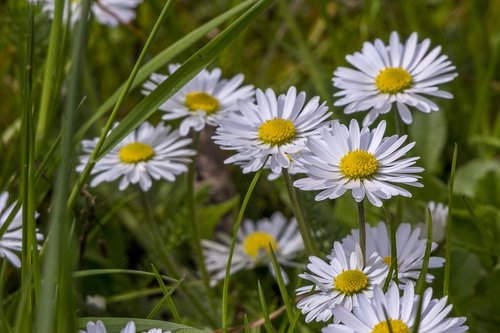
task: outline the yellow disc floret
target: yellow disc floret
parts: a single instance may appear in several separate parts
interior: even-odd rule
[[[351,151],[341,158],[339,166],[340,170],[347,178],[353,180],[362,180],[371,178],[375,175],[378,166],[378,162],[374,155],[366,151],[358,149],[354,151]]]
[[[273,145],[280,146],[289,143],[294,139],[296,134],[295,127],[291,121],[289,120],[278,118],[274,118],[276,119],[269,120],[260,125],[258,131],[258,135],[261,141],[268,144]]]
[[[334,286],[336,290],[342,293],[347,295],[351,295],[359,293],[363,291],[367,287],[368,283],[368,277],[360,270],[355,269],[351,270],[344,271],[335,278],[334,282]]]
[[[216,112],[219,107],[219,101],[211,95],[204,92],[194,91],[196,92],[191,92],[186,94],[185,104],[191,111],[202,110],[208,114],[212,114]]]
[[[138,142],[134,142],[126,145],[122,147],[119,151],[119,156],[120,160],[124,163],[137,163],[149,160],[154,157],[154,149],[150,145]]]
[[[401,68],[395,68],[392,67],[381,70],[375,80],[376,86],[380,92],[390,94],[394,94],[402,92],[412,86],[413,80],[411,74],[407,71]]]
[[[387,321],[382,321],[375,325],[372,330],[371,333],[391,333],[389,332],[396,333],[410,333],[410,330],[408,326],[401,320],[397,319],[398,320],[390,319],[389,318],[390,324],[390,331]]]
[[[260,231],[257,231],[250,234],[244,239],[243,244],[243,249],[244,253],[253,258],[255,260],[263,249],[267,254],[270,254],[271,247],[274,251],[277,247],[277,241],[275,237],[269,233]]]

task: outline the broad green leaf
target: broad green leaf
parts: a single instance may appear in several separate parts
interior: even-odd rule
[[[500,161],[494,160],[478,160],[473,160],[463,165],[457,169],[456,177],[455,182],[455,192],[457,193],[464,194],[468,197],[474,198],[475,192],[476,185],[488,172],[492,171],[496,171],[500,170]]]
[[[238,205],[239,201],[239,197],[235,195],[235,197],[218,204],[203,207],[199,207],[198,218],[200,222],[200,230],[202,238],[211,238],[214,229],[221,220],[221,219]]]

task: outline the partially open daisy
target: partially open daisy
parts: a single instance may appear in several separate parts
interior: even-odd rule
[[[343,247],[339,242],[335,242],[333,255],[328,263],[315,256],[309,257],[310,263],[306,266],[313,274],[305,273],[298,276],[313,283],[314,284],[301,287],[296,290],[298,296],[312,292],[312,293],[299,301],[297,306],[306,316],[306,322],[317,321],[328,321],[332,316],[332,309],[338,305],[342,305],[351,310],[354,306],[358,306],[360,299],[373,297],[373,287],[383,282],[387,274],[388,269],[381,258],[378,255],[374,254],[369,257],[365,265],[359,245],[356,247],[356,251],[347,255]]]
[[[366,196],[373,205],[380,207],[382,203],[381,199],[387,199],[397,195],[411,197],[411,193],[395,184],[402,184],[420,187],[422,186],[417,180],[421,177],[414,174],[422,172],[422,168],[413,166],[419,157],[402,158],[416,143],[411,143],[401,147],[406,140],[407,136],[399,137],[395,135],[383,138],[386,126],[385,121],[380,122],[376,129],[370,131],[366,126],[360,130],[357,120],[351,120],[349,128],[335,121],[333,127],[322,130],[320,138],[309,138],[305,144],[311,153],[303,152],[301,161],[308,177],[294,181],[295,186],[303,190],[323,190],[316,196],[316,200],[333,199],[337,198],[344,194],[347,190],[351,190],[353,196],[357,202],[361,202]]]
[[[443,241],[445,237],[445,233],[448,216],[448,212],[449,208],[441,203],[437,203],[430,201],[427,206],[425,214],[426,218],[424,223],[420,223],[418,226],[422,229],[422,237],[427,238],[427,229],[426,225],[428,210],[430,211],[432,219],[432,240],[439,243]]]
[[[143,191],[148,191],[152,184],[152,180],[164,179],[171,182],[175,182],[175,176],[187,171],[187,164],[192,160],[188,157],[195,155],[195,150],[186,148],[193,140],[179,136],[178,130],[172,131],[170,127],[160,123],[156,127],[145,121],[137,130],[132,132],[107,154],[98,161],[92,171],[94,177],[90,184],[93,188],[103,182],[111,182],[120,178],[119,189],[123,190],[131,184],[139,184]],[[93,140],[83,140],[82,144],[85,155],[80,157],[80,165],[76,168],[79,172],[83,171],[88,160],[98,141],[98,137]]]
[[[335,102],[335,106],[346,106],[344,112],[348,114],[360,111],[369,111],[363,121],[363,126],[368,126],[374,122],[378,115],[389,112],[395,103],[400,117],[407,124],[412,123],[412,116],[408,106],[414,107],[418,110],[427,113],[438,110],[439,106],[424,95],[450,99],[452,95],[445,91],[439,90],[438,85],[451,81],[457,76],[451,63],[446,55],[440,55],[441,48],[439,45],[427,54],[430,44],[430,40],[426,39],[419,44],[417,33],[413,33],[406,41],[404,45],[400,42],[398,32],[392,32],[388,47],[378,38],[373,43],[365,42],[361,53],[357,52],[346,57],[347,61],[357,69],[341,67],[334,72],[333,83],[336,88],[341,90],[334,95],[342,97]]]
[[[135,8],[144,0],[98,0],[92,2],[91,11],[97,21],[101,24],[116,28],[119,24],[127,24],[136,18]],[[75,25],[80,18],[81,0],[70,0],[69,3],[71,7],[64,7],[63,19],[66,21],[69,10],[71,13],[71,24]],[[46,0],[43,4],[42,10],[49,13],[52,18],[55,8],[55,0]],[[28,0],[33,3],[38,1],[36,0]]]
[[[20,208],[13,218],[6,230],[0,238],[0,258],[5,258],[13,264],[17,268],[21,267],[21,260],[16,252],[22,252],[22,208]],[[0,228],[1,230],[16,205],[16,201],[7,206],[9,195],[8,191],[0,194]],[[43,240],[43,235],[37,231],[36,236],[37,242]],[[41,248],[38,244],[39,249]]]
[[[324,102],[320,105],[319,97],[314,97],[306,104],[306,94],[302,92],[298,94],[295,87],[290,87],[286,94],[282,94],[277,97],[272,89],[267,89],[265,93],[257,88],[256,95],[257,100],[256,104],[242,100],[238,101],[239,112],[228,114],[227,118],[220,120],[214,139],[216,143],[220,145],[222,149],[239,151],[224,163],[235,163],[241,165],[244,173],[254,172],[261,168],[267,159],[273,173],[281,173],[282,168],[288,168],[290,164],[289,156],[303,150],[306,138],[320,131],[320,128],[326,126],[326,120],[331,114]]]
[[[427,239],[420,239],[421,228],[412,228],[410,224],[406,223],[401,223],[396,230],[396,239],[398,278],[400,283],[400,287],[404,289],[404,285],[411,281],[416,281],[422,268]],[[366,224],[366,239],[367,253],[377,253],[389,267],[392,261],[391,256],[391,245],[390,236],[385,222],[380,222],[376,227],[372,227]],[[341,241],[347,253],[353,252],[359,240],[359,229],[354,229],[351,233]],[[442,267],[445,261],[442,257],[430,257],[428,268],[435,268]],[[431,282],[434,278],[433,274],[427,273],[426,278],[426,282]],[[434,250],[438,244],[433,243],[431,249]],[[332,249],[332,255],[334,254]]]
[[[86,331],[81,330],[79,333],[107,333],[107,330],[105,326],[101,320],[99,320],[96,322],[89,321],[86,326]],[[126,325],[120,332],[121,333],[136,333],[136,327],[134,322],[130,320]],[[140,333],[171,333],[171,331],[163,331],[162,329],[156,328],[152,328],[147,331],[143,331]]]
[[[380,286],[375,286],[374,295],[373,299],[361,299],[358,306],[352,311],[340,306],[333,309],[334,316],[342,323],[332,324],[322,330],[323,333],[334,333],[338,332],[351,333],[411,333],[416,323],[419,296],[415,296],[414,285],[410,283],[406,285],[403,294],[400,298],[398,287],[392,282],[385,296]],[[438,333],[442,332],[453,333],[467,332],[468,327],[464,325],[466,317],[448,317],[453,305],[446,306],[447,296],[440,299],[432,299],[432,289],[428,288],[424,293],[418,333]]]
[[[187,135],[191,127],[198,132],[202,130],[206,124],[213,126],[217,125],[219,119],[223,117],[229,112],[237,109],[237,100],[253,100],[254,92],[254,87],[250,85],[241,86],[244,79],[243,75],[239,74],[230,79],[221,79],[221,71],[218,67],[210,71],[204,69],[195,77],[174,95],[158,108],[164,112],[163,119],[168,120],[184,118],[180,125],[179,131],[183,136]],[[143,94],[147,95],[151,92],[169,76],[154,73],[150,76],[150,80],[143,85]],[[174,72],[181,66],[178,64],[168,65],[169,75]]]
[[[304,248],[303,242],[297,228],[297,223],[295,219],[287,220],[281,212],[276,212],[269,218],[262,219],[255,222],[251,220],[245,220],[239,229],[230,272],[232,274],[245,269],[252,269],[257,266],[264,265],[268,266],[273,275],[275,274],[271,261],[270,251],[273,250],[279,263],[284,266],[297,266],[292,261]],[[231,237],[226,234],[219,234],[220,242],[216,242],[208,240],[202,240],[207,270],[212,273],[213,282],[224,279],[231,241]],[[283,269],[282,271],[284,280],[287,284],[288,279]]]

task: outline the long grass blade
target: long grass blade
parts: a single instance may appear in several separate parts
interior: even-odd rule
[[[184,277],[179,280],[176,284],[169,288],[166,287],[161,276],[155,266],[152,263],[153,272],[158,283],[163,292],[164,296],[156,305],[151,311],[147,317],[147,319],[152,319],[161,308],[166,301],[176,322],[182,323],[182,321],[178,311],[171,297],[173,293],[180,285],[184,281]]]
[[[261,286],[260,280],[258,280],[258,284],[259,300],[265,324],[266,329],[268,333],[275,332],[275,329],[274,329],[270,319],[267,304],[265,298],[264,293]]]
[[[295,316],[294,313],[294,307],[290,300],[287,289],[282,276],[281,267],[278,262],[274,251],[270,246],[271,254],[270,252],[273,267],[280,292],[281,295],[286,308],[288,319],[291,322]]]
[[[445,266],[444,277],[443,294],[446,296],[449,292],[449,286],[451,267],[451,251],[452,223],[453,201],[453,193],[456,165],[458,150],[458,145],[455,143],[453,155],[452,162],[450,177],[448,185],[448,207],[449,207],[447,223],[446,228],[446,241]]]

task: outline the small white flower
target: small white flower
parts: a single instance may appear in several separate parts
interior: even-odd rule
[[[17,268],[21,267],[21,262],[19,257],[15,252],[22,252],[22,206],[15,215],[8,227],[0,238],[0,258],[5,258],[13,264]],[[3,192],[0,196],[0,229],[2,228],[16,205],[17,201],[13,202],[11,205],[7,206],[7,202],[9,197],[9,192]],[[37,243],[43,240],[43,235],[36,230],[36,235]],[[35,219],[38,214],[35,212]],[[37,245],[40,250],[40,245]]]
[[[100,295],[86,295],[86,302],[85,302],[87,306],[93,307],[98,310],[101,311],[105,311],[106,309],[106,298]]]
[[[341,90],[334,95],[342,97],[335,102],[335,106],[346,106],[344,112],[348,114],[360,111],[369,111],[363,121],[364,126],[370,126],[379,115],[389,112],[395,103],[400,117],[407,124],[412,123],[412,116],[408,106],[414,107],[420,111],[427,113],[439,110],[438,105],[423,95],[450,99],[454,97],[449,93],[438,89],[438,85],[451,81],[457,76],[451,63],[446,55],[440,55],[441,49],[440,45],[427,54],[430,44],[430,39],[425,39],[422,43],[418,43],[418,33],[412,33],[405,43],[400,43],[398,32],[392,32],[388,47],[378,38],[373,43],[365,42],[361,53],[357,52],[346,57],[347,61],[357,69],[341,67],[334,72],[333,83],[336,88]]]
[[[314,97],[305,105],[306,96],[304,92],[297,94],[295,87],[290,87],[287,94],[282,94],[277,97],[272,89],[267,89],[265,93],[257,88],[256,92],[257,104],[242,100],[238,101],[239,112],[229,113],[226,119],[221,119],[214,138],[215,142],[220,145],[222,149],[239,151],[238,153],[225,161],[225,163],[235,163],[242,166],[244,173],[254,172],[261,168],[267,159],[272,173],[281,173],[282,168],[289,168],[290,164],[289,156],[298,153],[303,149],[306,138],[319,132],[320,128],[328,124],[324,121],[331,115],[325,103],[319,104],[319,97]]]
[[[423,264],[427,240],[419,238],[421,229],[417,227],[413,231],[411,225],[407,223],[401,223],[396,230],[396,242],[397,254],[398,276],[401,289],[409,282],[417,280]],[[366,224],[366,253],[377,253],[389,267],[391,263],[391,245],[390,236],[385,222],[381,222],[375,227]],[[347,253],[353,252],[357,243],[359,242],[359,229],[354,229],[351,233],[341,241]],[[442,257],[429,257],[429,268],[435,268],[442,267],[445,261]],[[434,278],[433,274],[427,273],[426,277],[426,281],[430,283]],[[431,250],[436,249],[437,244],[433,242]]]
[[[120,24],[127,24],[136,18],[135,8],[144,0],[98,0],[92,1],[91,8],[91,12],[99,23],[105,25],[112,27],[116,27]],[[80,18],[81,4],[81,0],[70,0],[69,2],[71,7],[69,9],[65,6],[63,14],[64,23],[67,20],[68,10],[71,10],[71,24],[73,27]],[[52,18],[55,8],[55,0],[46,0],[43,4],[42,10],[49,13]],[[28,0],[33,3],[38,1]]]
[[[425,214],[426,218],[424,223],[420,223],[418,226],[422,229],[422,237],[427,238],[427,216],[428,212],[427,209],[429,209],[431,214],[432,220],[432,237],[433,241],[438,243],[443,241],[445,237],[445,234],[449,208],[441,203],[437,203],[430,201],[427,206]]]
[[[90,320],[87,324],[87,331],[79,331],[79,333],[107,333],[106,327],[105,326],[102,321],[99,320],[95,323],[91,321]],[[130,320],[126,325],[120,332],[121,333],[136,333],[136,327],[134,322]],[[171,333],[171,331],[162,331],[161,329],[157,328],[153,328],[146,331],[140,332],[143,333]]]
[[[304,247],[303,241],[297,228],[297,223],[295,219],[287,220],[281,212],[276,212],[270,218],[266,218],[256,221],[248,220],[244,220],[238,232],[237,239],[231,265],[230,273],[232,274],[245,269],[252,269],[257,266],[262,265],[267,265],[274,276],[270,253],[270,248],[274,251],[278,263],[285,266],[297,266],[292,261]],[[226,234],[219,234],[220,243],[208,240],[202,240],[206,265],[209,272],[213,274],[213,283],[218,281],[224,279],[231,241],[231,237]],[[288,279],[283,269],[282,271],[284,280],[287,284]]]
[[[406,140],[407,136],[397,137],[399,136],[384,137],[386,126],[385,121],[380,122],[376,129],[371,131],[366,126],[360,130],[357,120],[351,120],[349,128],[337,122],[333,122],[333,127],[323,129],[320,138],[311,137],[304,143],[309,150],[301,154],[302,158],[300,159],[308,177],[295,181],[293,185],[303,190],[324,190],[316,196],[316,200],[334,199],[343,195],[347,190],[351,190],[353,196],[357,202],[361,202],[366,196],[373,205],[380,207],[382,203],[381,199],[388,199],[399,194],[410,198],[412,193],[394,184],[399,183],[419,187],[423,186],[417,180],[422,177],[414,174],[422,172],[422,168],[413,166],[420,157],[401,158],[414,146],[414,142],[401,147]]]
[[[206,124],[213,126],[218,125],[218,120],[222,118],[229,112],[237,110],[237,100],[253,100],[254,92],[254,87],[250,85],[241,86],[245,77],[240,73],[229,80],[225,79],[221,79],[221,69],[216,68],[211,71],[204,69],[174,95],[160,106],[159,109],[164,112],[163,119],[168,120],[184,118],[180,125],[179,131],[183,136],[187,135],[191,127],[198,132],[204,129]],[[161,74],[154,73],[150,76],[150,80],[144,84],[142,93],[146,95],[150,94],[160,84],[169,77]],[[168,65],[169,75],[174,72],[181,66],[177,64]]]
[[[314,284],[301,287],[296,290],[298,296],[311,292],[314,294],[307,296],[299,301],[297,306],[306,316],[306,322],[317,321],[327,321],[333,316],[332,308],[337,305],[342,305],[351,310],[354,306],[358,306],[360,299],[369,298],[373,297],[373,286],[383,283],[387,274],[388,270],[387,266],[379,256],[375,254],[370,255],[365,265],[359,245],[356,247],[356,251],[347,255],[343,247],[339,242],[335,242],[333,255],[328,263],[315,256],[309,256],[310,263],[306,266],[313,274],[306,273],[298,275]]]
[[[107,154],[97,162],[91,174],[95,175],[90,184],[93,188],[104,181],[111,182],[120,178],[119,189],[123,190],[131,184],[139,184],[143,191],[148,191],[152,184],[152,179],[158,180],[163,179],[171,182],[175,182],[175,176],[187,171],[187,165],[192,160],[188,157],[195,154],[194,150],[186,148],[193,140],[181,137],[177,131],[172,131],[170,126],[165,127],[162,122],[155,127],[146,121],[136,130],[132,132]],[[98,137],[93,140],[82,140],[83,149],[86,154],[80,157],[80,164],[76,170],[81,173],[98,141]]]
[[[406,285],[403,296],[400,298],[398,287],[392,282],[388,291],[385,296],[380,286],[376,286],[374,290],[374,296],[371,300],[365,299],[360,300],[359,305],[352,312],[348,309],[339,306],[333,309],[334,315],[342,324],[332,324],[322,330],[323,333],[390,333],[387,316],[393,333],[411,333],[415,325],[418,308],[419,297],[415,296],[414,285],[410,283]],[[446,306],[447,296],[440,299],[432,299],[432,289],[428,288],[424,293],[418,333],[460,333],[467,332],[468,327],[464,325],[466,317],[447,317],[451,311],[452,305]]]

